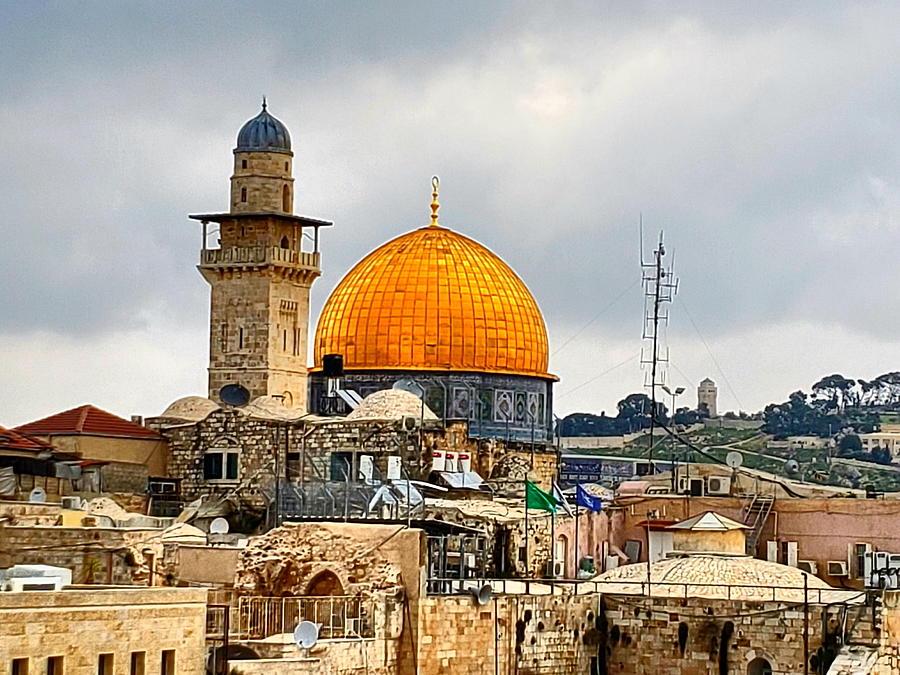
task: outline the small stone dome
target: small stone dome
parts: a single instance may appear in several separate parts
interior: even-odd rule
[[[186,396],[175,401],[166,408],[160,417],[179,419],[187,421],[199,421],[204,419],[212,412],[219,409],[219,405],[207,398],[198,396]]]
[[[365,397],[358,407],[347,416],[348,420],[366,419],[389,420],[398,420],[406,416],[410,416],[418,418],[424,413],[424,420],[434,420],[438,419],[434,412],[426,405],[422,408],[422,400],[414,394],[406,391],[390,389],[375,392]]]
[[[238,133],[237,144],[234,152],[277,152],[292,155],[290,135],[285,125],[279,120],[267,112],[267,106],[264,99],[262,106],[262,111],[255,117],[245,123]]]

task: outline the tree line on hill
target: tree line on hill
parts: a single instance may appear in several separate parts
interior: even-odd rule
[[[768,404],[760,415],[725,413],[723,417],[734,419],[762,419],[764,432],[779,438],[808,435],[822,437],[837,437],[845,445],[841,449],[849,456],[863,452],[857,436],[856,441],[842,439],[860,433],[868,433],[878,429],[881,412],[900,409],[900,372],[889,372],[870,380],[846,378],[838,373],[824,377],[814,384],[810,394],[800,391],[793,392],[785,402]],[[590,413],[572,413],[561,420],[559,430],[561,436],[616,436],[636,432],[650,427],[652,403],[650,397],[643,393],[632,393],[618,402],[616,416],[607,416],[605,411],[598,415]],[[710,417],[704,406],[694,410],[685,407],[678,408],[670,419],[668,408],[660,401],[656,401],[656,421],[664,424],[689,425]],[[885,463],[890,462],[890,457],[864,457]]]

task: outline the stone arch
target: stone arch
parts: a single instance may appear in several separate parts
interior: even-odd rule
[[[747,668],[747,675],[772,675],[773,669],[769,660],[760,656],[755,658],[748,663]]]
[[[332,596],[345,595],[345,588],[338,575],[329,569],[323,569],[314,575],[307,584],[305,595],[310,596]]]

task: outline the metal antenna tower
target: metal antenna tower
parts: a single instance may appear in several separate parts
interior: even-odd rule
[[[662,232],[660,230],[658,244],[648,262],[644,258],[642,216],[640,227],[641,264],[644,293],[644,317],[642,338],[644,342],[641,352],[641,363],[645,371],[645,387],[650,389],[651,408],[650,415],[649,461],[651,474],[656,472],[653,463],[654,431],[657,409],[657,388],[666,385],[666,372],[665,367],[668,362],[668,349],[666,345],[662,354],[660,327],[668,324],[669,314],[665,305],[672,302],[678,288],[678,281],[674,274],[674,254],[670,259],[668,266],[664,263],[665,249]]]

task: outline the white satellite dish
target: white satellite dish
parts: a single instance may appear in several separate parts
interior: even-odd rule
[[[743,456],[741,452],[735,451],[730,451],[726,456],[725,460],[727,465],[732,468],[738,468],[742,466],[743,460]]]
[[[228,521],[224,518],[220,517],[216,517],[210,524],[209,529],[210,534],[228,534],[230,527]]]
[[[32,489],[29,495],[28,501],[31,503],[46,503],[47,496],[44,488],[37,487]]]
[[[297,645],[304,649],[309,649],[317,643],[319,635],[319,624],[304,620],[297,625],[293,633],[294,640]]]

